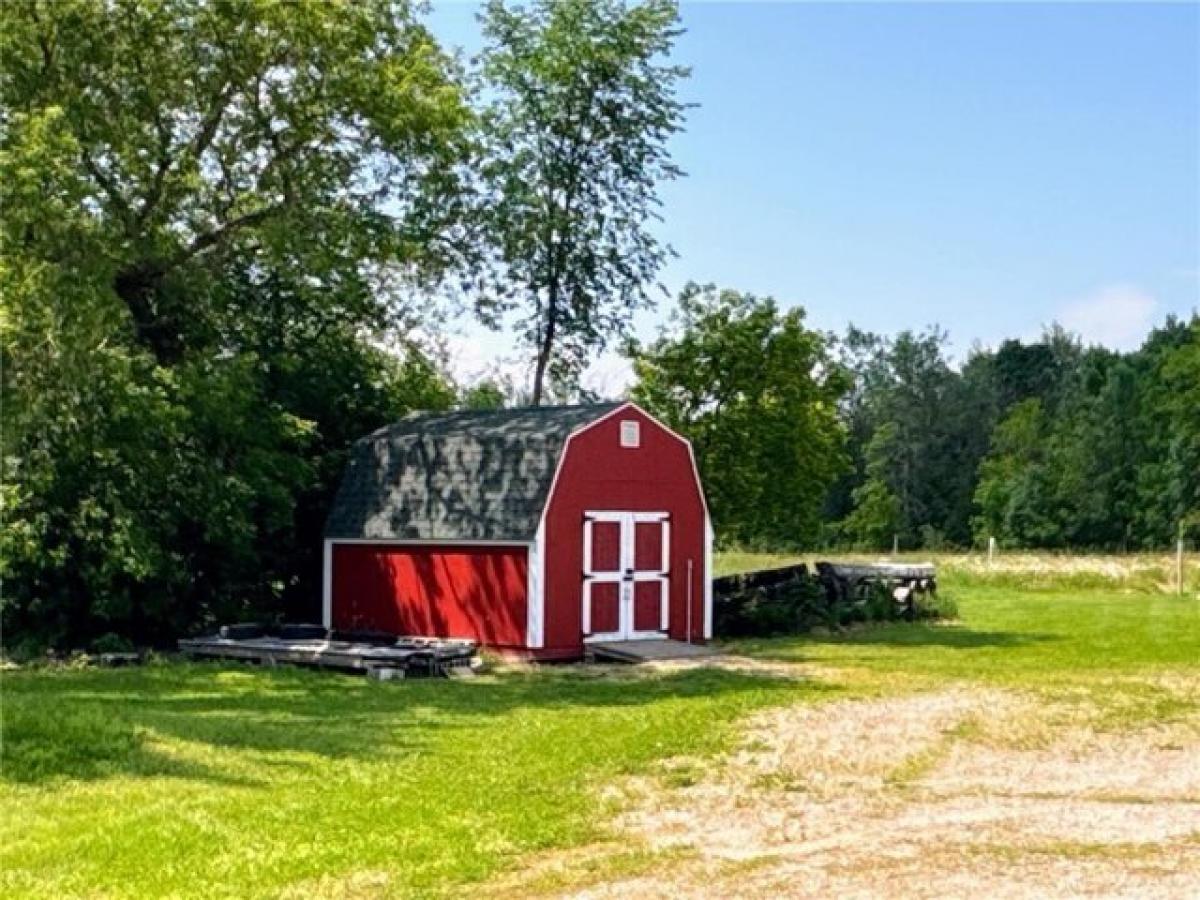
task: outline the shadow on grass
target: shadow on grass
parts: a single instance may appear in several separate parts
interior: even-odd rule
[[[1040,633],[975,630],[952,624],[908,623],[888,623],[853,628],[843,632],[817,633],[772,638],[739,640],[730,644],[730,649],[752,655],[770,656],[773,649],[787,652],[789,658],[806,645],[824,644],[847,645],[886,645],[900,647],[942,647],[967,651],[980,649],[1017,648],[1061,640],[1059,635]]]
[[[230,777],[217,769],[173,758],[153,745],[161,737],[259,755],[254,761],[268,767],[307,767],[312,762],[288,754],[310,754],[329,759],[420,753],[455,730],[466,740],[481,740],[480,730],[501,717],[539,710],[579,710],[647,706],[666,700],[756,694],[766,691],[828,691],[832,689],[764,676],[711,669],[605,676],[573,669],[508,674],[468,683],[428,680],[379,684],[360,677],[291,668],[267,669],[202,663],[172,664],[132,670],[35,671],[6,675],[4,714],[4,750],[0,779],[35,785],[61,779],[93,780],[118,775],[177,777],[254,787],[253,779]]]

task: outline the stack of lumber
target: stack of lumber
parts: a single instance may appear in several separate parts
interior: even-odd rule
[[[223,626],[215,635],[179,640],[179,651],[193,658],[224,659],[238,660],[272,666],[284,663],[357,671],[369,674],[387,672],[389,677],[444,676],[458,674],[458,670],[473,670],[478,664],[477,643],[467,640],[418,637],[373,636],[363,640],[348,640],[340,633],[329,634],[320,626],[283,626],[273,630],[254,624]]]
[[[912,564],[879,563],[875,564],[857,563],[837,563],[821,561],[816,563],[817,573],[830,599],[851,602],[864,600],[868,593],[882,585],[889,590],[894,600],[908,612],[912,612],[917,594],[933,594],[937,592],[936,569],[932,563]]]

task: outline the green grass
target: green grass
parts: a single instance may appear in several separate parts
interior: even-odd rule
[[[738,641],[733,647],[763,657],[865,668],[888,675],[975,680],[1009,684],[1032,683],[1059,676],[1145,673],[1200,665],[1200,600],[1162,595],[1093,591],[1017,591],[1010,588],[977,586],[955,591],[961,620],[954,623],[893,623],[827,636]]]
[[[0,896],[276,896],[289,886],[299,895],[336,895],[364,879],[371,895],[410,896],[445,892],[456,884],[484,879],[525,851],[580,844],[601,837],[607,817],[594,789],[625,773],[645,771],[667,756],[711,754],[726,745],[731,720],[757,707],[800,699],[821,689],[795,682],[716,671],[697,671],[649,677],[588,677],[573,669],[469,681],[385,683],[310,671],[171,664],[137,670],[27,671],[4,674],[3,780],[0,784]]]
[[[1117,580],[1081,587],[1076,571],[1015,586],[1012,571],[994,578],[964,564],[946,566],[942,586],[957,599],[962,620],[952,624],[894,624],[841,634],[740,642],[733,647],[762,658],[814,663],[821,678],[809,683],[722,671],[607,674],[576,667],[507,674],[464,682],[422,681],[383,683],[311,671],[172,663],[127,670],[27,669],[3,674],[3,751],[0,784],[0,897],[132,896],[421,896],[449,894],[519,864],[523,854],[602,841],[614,807],[598,790],[623,774],[652,773],[681,786],[703,777],[695,762],[669,767],[662,762],[677,755],[702,759],[730,746],[738,717],[769,705],[982,683],[1039,694],[1054,704],[1088,706],[1098,726],[1116,729],[1191,717],[1200,705],[1200,598],[1179,598]],[[628,869],[657,863],[645,847],[625,846],[618,862]],[[763,558],[722,559],[724,569],[763,564]]]
[[[738,642],[732,645],[743,652],[778,659],[855,666],[890,674],[972,679],[1008,683],[1029,683],[1063,674],[1089,674],[1144,672],[1200,665],[1200,600],[1165,595],[1063,590],[1020,592],[1009,587],[974,587],[954,591],[961,619],[954,623],[893,623],[833,635]]]
[[[978,563],[958,557],[939,560],[940,586],[958,603],[959,620],[949,623],[891,623],[837,633],[733,642],[730,649],[759,658],[817,664],[845,688],[878,693],[930,689],[957,683],[983,684],[1032,692],[1042,701],[1086,711],[1092,727],[1124,729],[1193,716],[1200,708],[1200,596],[1165,593],[1135,557],[1111,561],[1110,572],[1096,558],[1088,562],[1042,557],[1024,574],[1015,566],[991,572]],[[753,567],[753,556],[742,554],[735,562]],[[765,563],[775,565],[779,558],[767,556]]]

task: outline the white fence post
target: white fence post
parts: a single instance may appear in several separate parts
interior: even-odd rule
[[[996,540],[994,536],[990,536],[988,542],[988,566],[991,567],[993,561],[996,545]]]

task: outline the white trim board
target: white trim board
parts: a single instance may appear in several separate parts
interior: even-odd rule
[[[686,446],[691,464],[694,481],[700,498],[705,520],[711,522],[707,502],[691,442],[670,428],[632,401],[624,401],[617,407],[605,414],[572,430],[564,442],[559,454],[554,474],[541,511],[539,521],[539,529],[544,525],[547,514],[557,488],[563,465],[569,451],[571,441],[584,432],[631,408],[636,410],[668,434]]]
[[[542,649],[545,644],[545,602],[544,589],[546,548],[544,523],[540,523],[533,542],[529,545],[527,553],[526,646],[531,649]]]
[[[322,624],[328,630],[332,628],[332,611],[333,539],[324,539],[323,544],[322,600]]]
[[[495,546],[528,547],[533,541],[517,539],[508,540],[486,539],[425,539],[403,538],[354,538],[332,537],[324,541],[340,544],[372,544],[392,546],[403,546],[407,545],[422,546],[452,546],[461,547],[484,546]]]
[[[703,595],[703,638],[709,641],[713,636],[713,604],[712,581],[712,564],[714,537],[714,532],[710,520],[705,515],[704,566]]]

